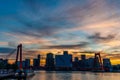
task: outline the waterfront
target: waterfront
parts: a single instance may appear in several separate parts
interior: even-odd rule
[[[40,71],[38,72],[34,72],[37,74],[31,78],[27,79],[30,80],[119,80],[120,78],[120,73],[99,73],[87,72],[73,71],[66,71],[68,72],[62,71]]]

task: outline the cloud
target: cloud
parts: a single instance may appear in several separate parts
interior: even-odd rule
[[[16,46],[16,43],[20,43],[20,42],[26,45],[26,47],[31,48],[43,48],[44,46],[48,48],[75,48],[82,46],[82,44],[75,44],[76,42],[85,41],[91,43],[93,43],[89,45],[94,45],[90,47],[93,47],[93,49],[95,44],[98,48],[101,48],[107,45],[112,46],[115,44],[110,42],[116,38],[116,37],[115,33],[119,34],[119,28],[120,22],[119,24],[120,17],[119,13],[120,13],[118,8],[116,8],[116,5],[110,3],[104,0],[73,0],[65,0],[67,1],[62,0],[58,1],[54,0],[49,1],[47,0],[22,0],[23,4],[19,5],[20,9],[17,9],[17,13],[14,13],[14,16],[10,16],[13,18],[11,19],[2,20],[2,24],[6,24],[1,26],[3,28],[1,28],[5,34],[4,35],[7,39],[9,47],[10,46]],[[71,36],[67,35],[65,35],[69,33],[72,34],[76,34]],[[99,43],[102,44],[103,42],[103,46],[98,47]],[[47,45],[51,45],[52,46],[47,46]],[[57,38],[54,37],[57,36]]]
[[[88,36],[88,39],[90,39],[97,42],[107,42],[112,40],[115,39],[116,35],[114,34],[110,34],[106,36],[101,36],[101,34],[100,33],[96,33],[90,36]]]
[[[20,43],[12,42],[8,42],[8,46],[11,47],[17,48],[17,45]]]
[[[78,16],[74,18],[75,17],[71,17],[73,18],[72,20],[76,22],[77,26],[76,26],[73,28],[69,30],[74,31],[83,31],[90,34],[93,33],[99,32],[106,35],[107,34],[112,33],[110,32],[114,32],[115,29],[117,33],[118,32],[120,31],[118,29],[120,24],[119,23],[120,18],[118,17],[120,17],[119,12],[119,11],[115,6],[117,5],[113,5],[113,3],[111,7],[110,5],[107,1],[103,0],[89,0],[88,3],[87,3],[82,7],[78,7],[74,8],[73,6],[72,10],[70,10],[72,14],[72,16]]]
[[[120,53],[120,45],[118,44],[119,45],[112,46],[107,49],[107,51],[111,52],[112,53],[116,53],[114,54],[119,53]]]
[[[4,46],[2,45],[8,45],[8,42],[0,42],[0,45]]]
[[[89,44],[88,42],[82,42],[79,44],[67,45],[57,45],[47,46],[43,47],[45,48],[48,49],[46,48],[51,49],[78,49],[87,47]]]
[[[95,53],[100,51],[91,51],[87,50],[89,51],[85,50],[87,51],[82,51],[79,53]]]

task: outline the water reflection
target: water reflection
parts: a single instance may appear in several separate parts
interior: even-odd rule
[[[120,80],[120,73],[100,73],[86,72],[81,72],[79,71],[75,72],[74,71],[72,72],[73,71],[69,72],[58,71],[60,72],[54,71],[48,71],[50,72],[43,71],[39,71],[41,72],[36,72],[36,75],[33,77],[27,80]]]

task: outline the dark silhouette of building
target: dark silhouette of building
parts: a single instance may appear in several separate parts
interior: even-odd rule
[[[54,68],[54,58],[52,53],[48,53],[46,59],[46,63],[45,67],[46,65],[46,70],[53,70]]]
[[[75,57],[74,60],[74,62],[78,62],[79,61],[78,57]]]
[[[8,59],[0,59],[0,68],[4,69],[8,67],[7,64],[8,66]]]
[[[38,55],[36,59],[35,57],[33,60],[33,68],[35,69],[39,69],[40,67],[40,55]]]
[[[68,51],[64,51],[63,54],[64,55],[55,55],[55,66],[56,70],[70,70],[72,67],[72,55],[68,54]]]
[[[38,59],[39,63],[38,65],[40,66],[41,55],[38,55]]]
[[[3,60],[4,65],[6,66],[8,63],[8,59],[4,59],[6,60]]]
[[[25,59],[25,68],[30,68],[30,59]]]
[[[111,62],[109,58],[104,58],[103,60],[103,64],[105,71],[112,71],[112,67]]]
[[[39,61],[41,56],[39,55],[38,55],[38,56]]]
[[[86,55],[81,55],[81,60],[86,60]]]
[[[86,66],[87,70],[92,70],[93,69],[94,59],[95,58],[90,58],[86,59]]]
[[[75,57],[74,60],[73,64],[72,67],[73,65],[73,70],[79,70],[79,68],[80,64],[79,66],[79,61],[78,57]]]
[[[86,55],[81,55],[81,59],[79,63],[80,63],[80,70],[86,70]]]
[[[33,66],[35,67],[39,67],[40,65],[38,64],[40,64],[39,60],[35,58],[34,60],[33,58]]]

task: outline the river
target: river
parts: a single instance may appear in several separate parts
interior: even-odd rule
[[[73,71],[69,71],[71,72],[67,71],[68,72],[63,71],[38,71],[40,72],[35,72],[35,76],[32,77],[27,80],[120,80],[120,73],[101,73],[87,72]]]

